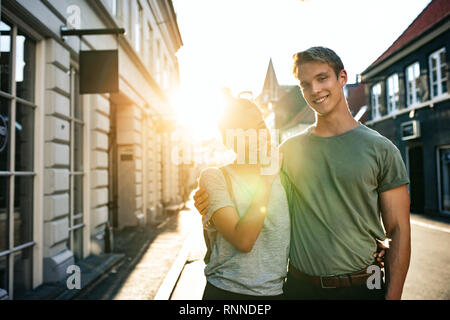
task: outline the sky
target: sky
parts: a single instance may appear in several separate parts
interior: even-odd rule
[[[294,53],[316,45],[326,46],[334,50],[342,59],[349,75],[350,82],[388,48],[426,6],[431,0],[261,0],[173,0],[184,45],[177,54],[179,60],[182,85],[194,83],[201,87],[229,87],[233,93],[250,90],[255,95],[260,94],[270,57],[272,58],[279,84],[296,84],[291,72],[291,58]]]
[[[261,92],[270,57],[272,59],[279,85],[297,84],[291,72],[292,55],[297,52],[318,45],[331,48],[341,57],[349,77],[349,83],[354,83],[357,74],[362,72],[392,44],[430,2],[430,0],[261,0],[173,0],[179,28],[184,45],[177,53],[180,69],[181,89],[191,97],[184,96],[180,100],[185,103],[195,101],[195,107],[190,106],[191,114],[178,112],[185,121],[194,114],[202,114],[203,120],[216,114],[213,108],[208,108],[205,101],[213,99],[212,92],[224,87],[230,88],[234,96],[243,91],[252,91],[254,97],[258,96]]]

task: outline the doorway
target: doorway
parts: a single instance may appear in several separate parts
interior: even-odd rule
[[[413,146],[408,148],[408,166],[410,181],[409,189],[410,193],[411,201],[411,212],[418,213],[424,213],[424,174],[423,153],[423,149],[421,145],[417,146]]]

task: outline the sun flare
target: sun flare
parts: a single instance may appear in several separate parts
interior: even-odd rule
[[[174,111],[176,120],[178,124],[191,132],[193,138],[197,141],[204,141],[213,139],[220,136],[217,126],[218,120],[225,106],[225,96],[220,90],[212,89],[201,91],[190,88],[182,88],[170,94],[170,101]]]

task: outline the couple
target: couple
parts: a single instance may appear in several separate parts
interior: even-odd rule
[[[221,168],[208,168],[202,171],[199,182],[200,188],[194,196],[196,207],[202,215],[210,253],[205,271],[207,282],[203,299],[400,299],[410,260],[410,239],[408,177],[398,149],[386,138],[354,120],[349,110],[343,89],[347,81],[347,74],[341,61],[334,51],[321,47],[314,47],[294,55],[294,72],[307,103],[315,111],[316,121],[310,128],[286,141],[279,147],[281,166],[279,174],[261,174],[261,163],[250,164],[247,156],[245,164],[234,163]],[[248,100],[238,99],[227,110],[219,125],[224,139],[227,129],[266,129],[260,110]],[[373,274],[366,269],[376,263],[385,252],[376,253],[378,242],[387,238],[392,242],[385,256],[385,278],[377,288],[369,288],[366,281]]]

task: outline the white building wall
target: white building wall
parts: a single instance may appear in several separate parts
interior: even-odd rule
[[[45,282],[52,282],[60,280],[65,274],[65,267],[74,263],[73,253],[67,249],[69,218],[69,155],[70,123],[66,120],[70,115],[70,79],[68,73],[70,66],[70,56],[68,51],[53,39],[47,39],[46,44],[46,57],[45,77],[46,81],[44,131],[45,140],[44,145],[44,239],[43,250],[44,260],[43,269]]]
[[[90,251],[94,254],[100,254],[104,249],[103,238],[104,240],[104,226],[108,219],[108,164],[108,136],[110,129],[110,105],[109,101],[105,96],[97,94],[90,96],[88,109],[91,117],[90,126],[91,135],[90,144],[91,155],[90,166],[91,179],[89,188],[91,197],[90,201],[91,205],[90,216],[90,224],[89,226],[91,242]]]

